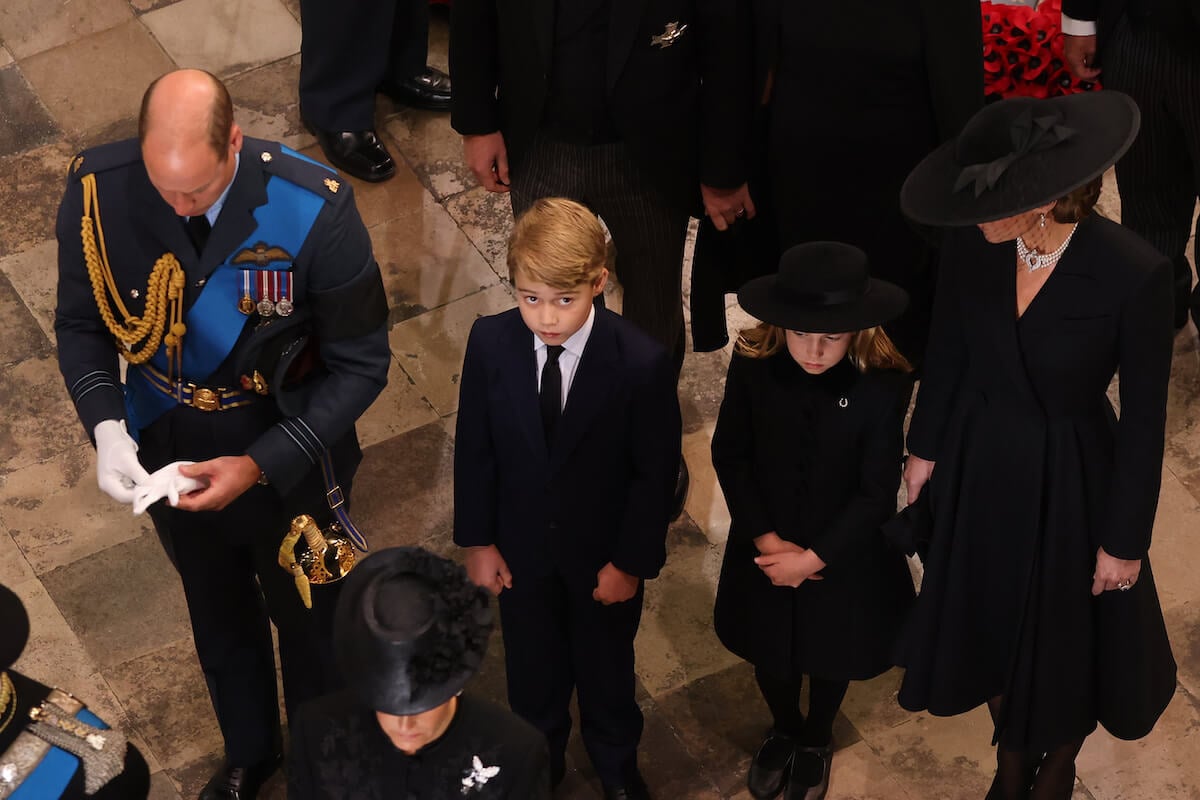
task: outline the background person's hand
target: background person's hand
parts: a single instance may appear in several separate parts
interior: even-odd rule
[[[924,487],[931,477],[935,466],[935,462],[923,459],[910,453],[905,462],[903,473],[903,478],[906,488],[908,504],[912,504],[916,501]]]
[[[487,589],[494,595],[498,596],[504,589],[512,587],[512,576],[504,559],[495,545],[467,547],[466,566],[469,579],[477,585]]]
[[[464,156],[467,164],[481,186],[491,192],[508,192],[510,181],[506,147],[502,133],[498,131],[490,134],[464,136]]]
[[[1130,560],[1120,559],[1110,555],[1101,547],[1097,550],[1095,571],[1093,576],[1092,595],[1097,596],[1106,591],[1117,590],[1131,586],[1137,582],[1140,572],[1141,560]]]
[[[1097,50],[1097,39],[1096,35],[1076,36],[1063,34],[1063,50],[1064,60],[1071,73],[1078,79],[1091,82],[1096,81],[1101,74],[1101,70],[1095,67]]]
[[[743,184],[735,189],[721,189],[701,184],[701,193],[706,214],[712,221],[717,230],[724,231],[739,220],[754,218],[756,211],[747,184]]]
[[[257,483],[262,473],[259,467],[249,455],[236,456],[224,456],[206,461],[178,467],[181,477],[194,479],[201,484],[202,488],[180,496],[175,507],[188,511],[220,511]]]

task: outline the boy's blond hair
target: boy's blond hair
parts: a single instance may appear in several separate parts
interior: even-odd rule
[[[543,198],[536,201],[516,221],[508,242],[507,262],[510,280],[516,285],[518,271],[527,278],[560,290],[571,290],[582,284],[592,284],[600,275],[607,262],[607,246],[605,234],[595,214],[582,204],[563,198]]]
[[[853,332],[847,355],[860,373],[871,369],[888,369],[911,373],[912,367],[881,327],[877,326]],[[751,358],[766,358],[787,347],[785,328],[761,322],[756,326],[742,330],[735,344],[735,353]]]

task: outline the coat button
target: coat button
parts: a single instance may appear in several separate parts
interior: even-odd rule
[[[552,522],[550,523],[549,524],[548,529],[552,531],[557,531],[558,527],[556,522]]]

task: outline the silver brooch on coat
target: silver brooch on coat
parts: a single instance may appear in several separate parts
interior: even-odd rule
[[[500,766],[484,766],[480,756],[474,755],[472,761],[472,765],[462,780],[462,794],[467,795],[473,790],[480,789],[500,772]]]
[[[838,401],[838,406],[843,409],[847,408],[849,404],[848,398],[843,396]]]

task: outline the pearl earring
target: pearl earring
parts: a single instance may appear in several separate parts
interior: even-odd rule
[[[1039,213],[1039,227],[1043,229],[1046,227],[1046,213]]]

